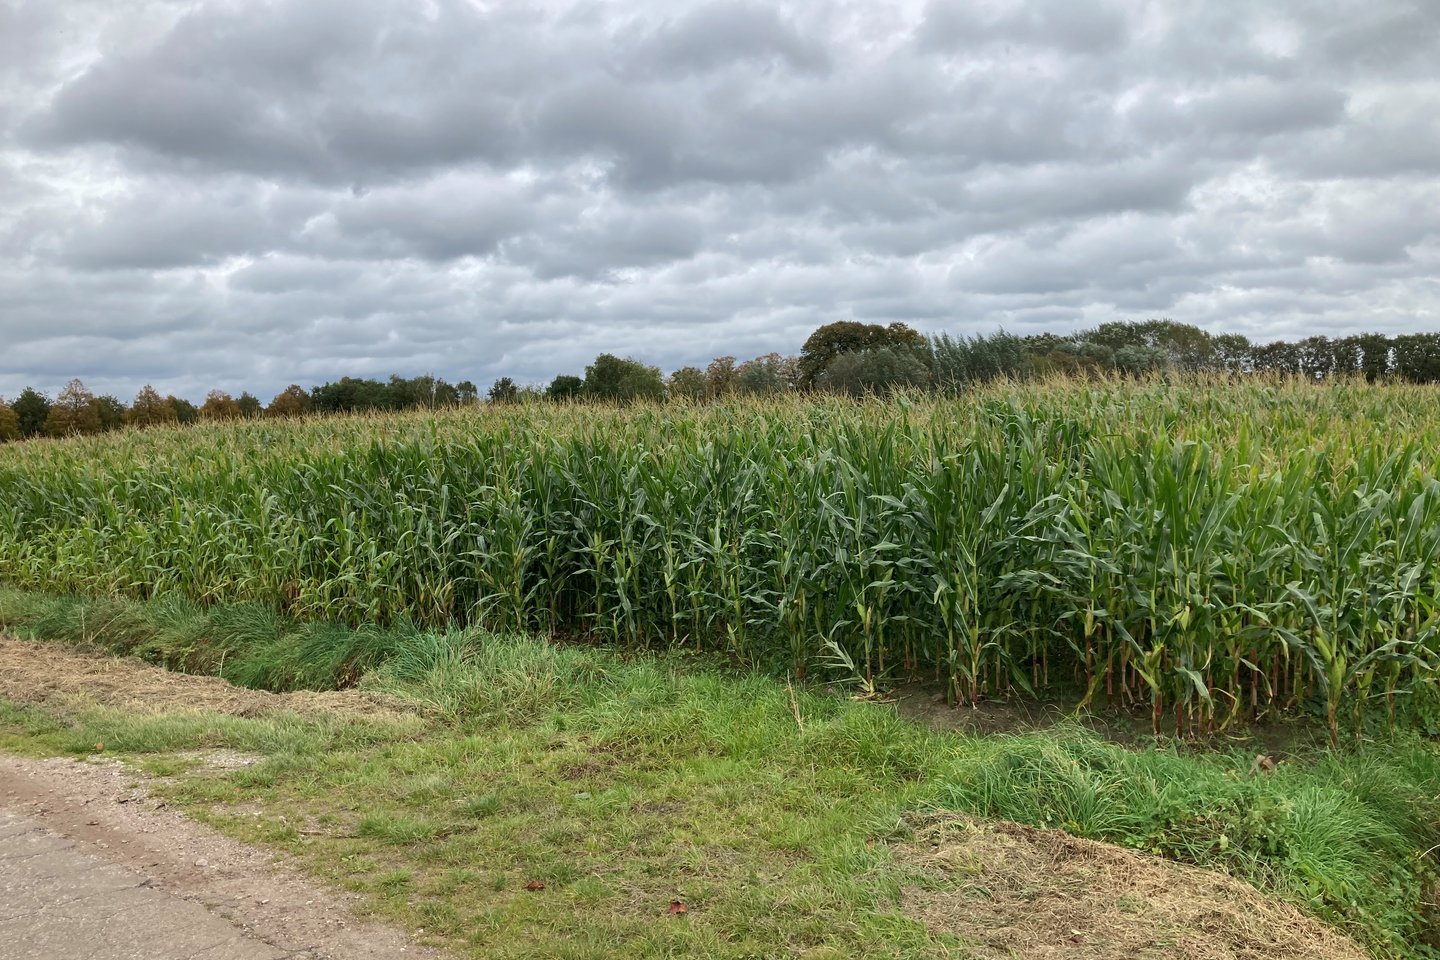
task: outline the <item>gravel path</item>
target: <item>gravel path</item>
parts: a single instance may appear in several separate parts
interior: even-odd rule
[[[249,936],[243,929],[200,906],[158,889],[140,873],[105,861],[79,848],[76,843],[49,831],[34,820],[0,810],[0,945],[0,954],[15,960],[71,960],[80,956],[97,960],[273,960],[293,956]]]
[[[62,759],[32,760],[0,755],[0,960],[386,960],[410,958],[441,960],[442,954],[416,944],[401,930],[356,918],[353,897],[320,886],[263,852],[231,839],[183,816],[147,794],[142,777],[116,763],[88,763]]]

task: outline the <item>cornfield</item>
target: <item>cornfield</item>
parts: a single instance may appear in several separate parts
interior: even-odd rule
[[[1181,732],[1214,730],[1267,713],[1306,708],[1324,713],[1332,730],[1375,709],[1389,712],[1436,669],[1440,552],[1440,394],[1424,387],[1270,381],[1179,381],[994,385],[955,400],[868,402],[817,399],[621,409],[536,404],[378,417],[234,424],[191,431],[167,429],[0,448],[0,581],[31,589],[139,596],[175,591],[201,601],[263,601],[300,617],[594,635],[632,645],[719,649],[746,660],[787,662],[797,673],[843,668],[871,686],[888,674],[934,673],[960,702],[1077,687],[1084,701],[1139,707]]]

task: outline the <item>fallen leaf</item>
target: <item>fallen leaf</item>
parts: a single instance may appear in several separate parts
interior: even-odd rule
[[[546,885],[542,882],[537,880],[533,880],[526,884],[525,889],[532,892],[537,891],[544,890]]]

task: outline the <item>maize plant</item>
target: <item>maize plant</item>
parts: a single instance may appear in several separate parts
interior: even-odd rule
[[[1081,702],[1147,710],[1158,730],[1206,732],[1286,710],[1313,710],[1337,733],[1374,710],[1393,719],[1404,699],[1433,680],[1440,639],[1440,392],[1418,385],[1186,379],[993,385],[951,398],[881,402],[809,397],[634,408],[525,404],[328,419],[242,422],[0,446],[0,581],[23,588],[135,596],[179,594],[201,602],[257,601],[305,618],[572,633],[628,644],[709,650],[811,673],[846,663],[870,689],[895,675],[933,675],[960,704],[1023,693],[1072,692]]]

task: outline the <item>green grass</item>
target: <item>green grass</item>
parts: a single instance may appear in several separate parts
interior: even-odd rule
[[[97,743],[107,754],[154,757],[167,753],[220,747],[267,756],[304,756],[322,749],[360,750],[431,735],[425,723],[399,718],[392,722],[368,717],[330,717],[322,714],[279,711],[254,719],[202,710],[138,715],[132,711],[109,707],[85,707],[77,713],[51,714],[33,705],[0,702],[0,747],[15,754],[87,756],[96,753]],[[184,762],[176,770],[194,765]]]
[[[395,645],[361,680],[361,686],[413,700],[430,719],[402,729],[316,716],[130,716],[103,709],[60,718],[8,707],[0,716],[0,748],[85,754],[102,740],[107,750],[165,763],[167,753],[219,745],[264,755],[256,766],[219,774],[173,764],[172,798],[244,837],[280,845],[314,871],[364,893],[377,912],[485,957],[713,956],[914,957],[938,955],[943,944],[902,912],[903,890],[914,880],[886,842],[906,835],[905,816],[916,810],[951,809],[1053,827],[1232,872],[1347,929],[1383,956],[1427,957],[1424,885],[1435,877],[1427,850],[1440,841],[1440,757],[1433,744],[1407,734],[1289,758],[1270,776],[1250,776],[1251,754],[1190,751],[1170,744],[1132,750],[1068,725],[1020,736],[971,737],[925,731],[886,708],[786,685],[673,655],[637,655],[466,631],[383,633]],[[0,593],[0,625],[45,638],[46,624],[74,624],[85,603]],[[166,634],[200,643],[224,613],[213,609],[165,621]],[[102,605],[138,632],[158,616],[153,604]],[[690,906],[683,918],[666,913],[672,898]],[[258,805],[264,816],[239,816]]]
[[[239,686],[275,691],[298,690],[331,690],[352,685],[383,661],[399,664],[437,636],[403,623],[382,629],[370,625],[354,628],[327,622],[300,622],[256,603],[202,605],[171,593],[145,602],[54,595],[0,587],[0,627],[13,635],[38,637],[142,659],[178,672],[219,676]]]

